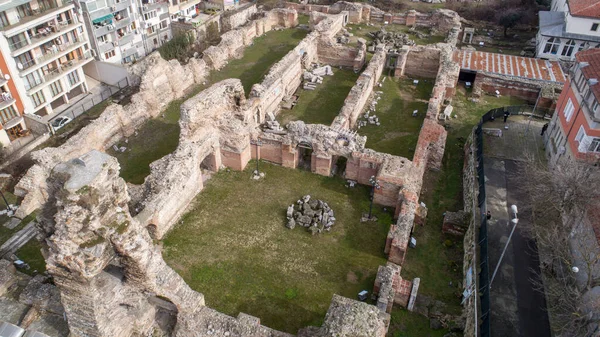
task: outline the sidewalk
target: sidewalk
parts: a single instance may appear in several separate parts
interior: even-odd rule
[[[538,155],[542,144],[540,135],[541,127],[545,122],[533,119],[530,121],[522,117],[511,117],[507,123],[509,130],[504,129],[504,124],[501,119],[484,124],[483,128],[500,128],[503,132],[502,137],[484,136],[484,161],[487,201],[487,208],[493,216],[488,223],[490,274],[494,271],[512,229],[510,206],[514,204],[518,206],[520,211],[518,224],[491,287],[490,295],[491,301],[491,328],[492,336],[546,337],[551,335],[544,294],[536,290],[531,280],[539,276],[539,262],[536,244],[527,234],[527,229],[530,224],[530,218],[525,209],[526,192],[519,187],[518,175],[520,162],[526,158],[526,152]],[[529,122],[529,131],[525,133]]]

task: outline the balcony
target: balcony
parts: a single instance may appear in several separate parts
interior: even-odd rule
[[[36,10],[32,10],[30,15],[20,18],[19,22],[17,22],[7,26],[1,27],[0,30],[5,32],[5,37],[10,37],[15,35],[21,32],[27,27],[36,26],[48,20],[55,18],[60,13],[70,9],[74,8],[74,4],[71,2],[66,2],[60,6],[49,6],[45,8],[41,8]]]
[[[22,64],[22,68],[20,71],[21,76],[25,76],[30,73],[51,62],[52,61],[64,56],[78,48],[83,46],[87,42],[84,37],[80,37],[75,40],[60,44],[54,44],[52,50],[47,50],[45,54],[37,57],[37,58],[30,60],[24,64]]]
[[[59,37],[64,34],[69,32],[83,25],[75,20],[61,21],[58,26],[48,26],[48,31],[40,30],[39,34],[30,35],[30,42],[28,45],[26,39],[19,42],[9,45],[11,51],[11,55],[14,57],[34,48],[39,46],[45,43],[53,40]]]
[[[115,44],[111,41],[108,42],[106,42],[99,44],[98,45],[98,52],[102,54],[114,49],[116,48]]]
[[[93,59],[91,55],[90,51],[86,51],[82,56],[64,63],[60,63],[59,67],[44,75],[42,81],[31,87],[27,91],[28,96],[34,92],[32,91],[37,91],[41,88],[45,87],[53,82],[59,78],[69,73],[75,69],[89,62]]]
[[[4,109],[9,106],[15,103],[15,99],[9,94],[7,92],[6,94],[4,94],[8,96],[0,97],[0,110]]]
[[[114,24],[115,28],[118,29],[126,27],[131,24],[132,20],[130,19],[132,18],[126,17],[119,20],[116,20]]]
[[[123,46],[133,41],[134,37],[135,34],[134,34],[130,32],[130,33],[125,34],[123,37],[119,38],[118,42],[119,46]]]
[[[106,24],[108,25],[100,26],[94,26],[95,28],[93,32],[94,32],[95,37],[97,37],[105,35],[111,33],[115,31],[115,26],[111,24]]]

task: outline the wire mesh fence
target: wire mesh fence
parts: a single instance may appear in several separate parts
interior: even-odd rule
[[[105,101],[115,95],[121,92],[121,91],[129,86],[128,78],[125,78],[120,81],[114,86],[107,86],[103,88],[100,92],[88,98],[83,99],[80,104],[76,104],[49,120],[48,122],[50,130],[53,130],[52,126],[52,122],[61,117],[69,117],[72,121],[79,116],[86,113],[93,107]]]

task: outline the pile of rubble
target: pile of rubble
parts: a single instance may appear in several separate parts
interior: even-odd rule
[[[403,33],[395,32],[388,32],[383,28],[376,32],[369,33],[374,40],[373,45],[376,46],[382,44],[387,45],[388,49],[392,50],[395,49],[401,49],[405,45],[411,46],[415,45],[414,40],[410,39],[408,35]]]
[[[349,30],[345,29],[342,29],[342,35],[338,37],[337,38],[337,42],[341,44],[347,44],[350,42],[350,38],[354,35],[351,33],[347,31]]]
[[[369,125],[374,125],[379,126],[381,125],[379,119],[375,114],[377,105],[379,100],[381,100],[382,91],[374,91],[374,95],[366,111],[363,115],[363,119],[358,120],[357,124],[357,128],[361,129],[359,128]],[[383,77],[382,84],[385,79],[385,77]]]
[[[317,85],[317,84],[321,84],[323,80],[323,76],[332,76],[333,72],[330,65],[326,65],[324,66],[315,68],[311,71],[305,71],[303,75],[304,82],[303,89],[308,90],[315,90]]]
[[[336,220],[333,211],[326,202],[316,199],[311,199],[311,195],[307,195],[300,199],[294,204],[290,205],[287,210],[287,221],[286,228],[293,229],[297,225],[304,227],[314,235],[326,231],[330,231]]]

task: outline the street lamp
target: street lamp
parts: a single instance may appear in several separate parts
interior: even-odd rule
[[[380,189],[379,181],[377,180],[375,176],[371,176],[369,179],[369,183],[370,183],[372,187],[371,192],[370,201],[370,205],[368,219],[370,220],[372,216],[372,209],[374,198],[375,189]]]
[[[516,205],[512,205],[511,210],[513,214],[513,219],[511,219],[511,223],[513,223],[513,227],[506,243],[499,260],[496,266],[493,274],[490,280],[489,284],[491,289],[491,285],[493,281],[501,263],[509,243],[519,221],[518,216],[518,210]]]
[[[262,142],[261,140],[257,138],[254,142],[254,140],[249,141],[252,145],[256,145],[256,173],[257,177],[260,173],[259,170],[259,147],[262,146]]]

